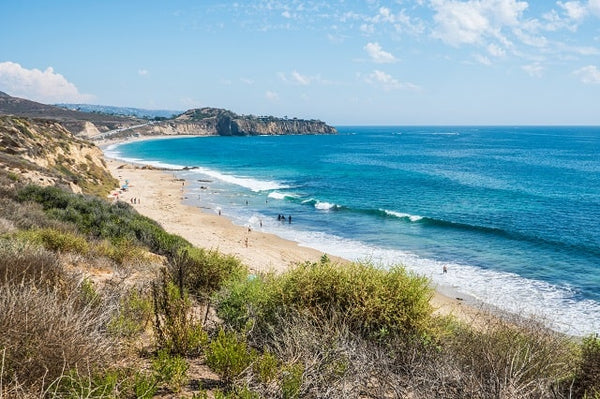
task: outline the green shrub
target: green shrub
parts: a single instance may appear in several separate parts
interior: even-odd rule
[[[154,252],[171,257],[175,256],[182,247],[192,246],[187,241],[178,236],[165,232],[158,223],[146,217],[139,215],[129,204],[120,201],[113,204],[99,198],[73,194],[54,187],[27,186],[18,192],[17,199],[22,202],[35,202],[42,206],[47,215],[57,220],[74,224],[80,231],[93,237],[107,239],[114,243],[125,241],[138,242]]]
[[[153,375],[141,372],[137,372],[134,377],[133,388],[132,389],[136,399],[149,399],[153,397],[157,391],[157,378]]]
[[[248,387],[244,386],[245,387],[237,387],[232,391],[225,393],[219,390],[214,392],[214,398],[217,399],[260,399],[260,395],[258,393],[251,391]],[[201,398],[207,397],[206,395]]]
[[[205,350],[206,362],[209,367],[222,377],[225,381],[230,382],[241,374],[244,370],[250,366],[257,356],[255,351],[250,348],[245,340],[239,336],[234,332],[226,332],[221,328],[216,336],[208,345]]]
[[[273,323],[278,313],[290,309],[300,312],[308,311],[314,314],[337,315],[344,318],[352,330],[371,338],[382,339],[388,336],[424,334],[430,326],[432,308],[429,303],[432,293],[426,278],[408,274],[405,270],[399,267],[394,267],[389,270],[380,269],[368,264],[356,263],[341,265],[329,263],[307,263],[298,266],[280,275],[270,275],[230,285],[217,297],[220,316],[237,328],[244,325],[249,321],[260,325]]]
[[[247,275],[247,268],[234,256],[222,254],[216,251],[202,249],[193,247],[187,247],[180,251],[178,255],[173,259],[169,266],[169,270],[173,280],[178,281],[191,293],[197,297],[202,298],[207,298],[222,287],[223,283],[233,280],[238,280]]]
[[[152,318],[152,301],[151,297],[143,295],[140,290],[133,289],[121,298],[118,312],[109,323],[108,328],[110,332],[118,336],[126,338],[133,338],[139,335],[145,330]]]
[[[582,397],[591,398],[595,399],[600,397],[600,339],[597,334],[583,339],[581,346],[581,360],[577,370],[574,384],[576,393]]]
[[[202,328],[202,324],[195,319],[192,310],[192,303],[188,295],[182,287],[176,285],[168,279],[164,274],[161,279],[153,284],[153,298],[155,322],[155,330],[159,346],[170,353],[182,355],[195,355],[199,353],[202,346],[208,339],[206,332]]]
[[[299,397],[300,391],[302,384],[302,379],[304,371],[304,366],[299,363],[295,363],[282,368],[282,379],[281,386],[282,394],[284,399],[295,399]]]
[[[175,392],[179,392],[183,386],[188,382],[187,373],[189,366],[185,359],[180,356],[171,354],[166,350],[159,350],[156,357],[152,362],[152,366],[156,380],[160,383],[164,383],[170,389]]]
[[[40,228],[42,229],[26,230],[17,232],[15,237],[34,243],[39,244],[52,251],[67,252],[72,252],[82,254],[87,254],[89,250],[89,245],[87,240],[83,237],[73,233],[61,231],[49,228]]]
[[[267,324],[275,322],[275,315],[277,308],[281,303],[277,299],[277,292],[270,292],[277,287],[277,277],[270,275],[265,276],[250,276],[245,280],[231,280],[226,286],[215,298],[219,316],[223,318],[231,327],[238,331],[242,331],[250,324]]]
[[[257,376],[260,383],[266,384],[276,379],[278,371],[278,362],[277,358],[273,354],[269,352],[265,352],[254,361],[253,366],[253,371]]]

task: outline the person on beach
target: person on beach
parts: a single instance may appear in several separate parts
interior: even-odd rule
[[[447,273],[447,267],[445,264],[443,267],[443,273]]]
[[[292,217],[290,214],[288,218],[288,222],[290,225],[292,221]]]

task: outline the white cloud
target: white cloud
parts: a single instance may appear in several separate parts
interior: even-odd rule
[[[568,1],[564,3],[560,1],[556,2],[564,11],[569,19],[576,21],[582,20],[587,14],[587,8],[582,4],[578,1]]]
[[[284,82],[299,85],[305,86],[309,84],[314,81],[319,81],[321,80],[319,76],[311,76],[303,75],[295,70],[288,75],[282,72],[278,73],[279,78]]]
[[[434,36],[451,45],[457,46],[463,44],[474,44],[481,43],[485,37],[502,37],[501,32],[502,28],[516,26],[523,12],[528,6],[527,2],[514,0],[471,0],[467,1],[447,0],[432,0],[431,5],[435,12],[434,20],[437,25],[433,32]]]
[[[281,14],[283,17],[288,19],[292,17],[291,16],[290,12],[286,10],[287,11],[283,11]]]
[[[148,70],[142,68],[138,70],[138,75],[143,76],[148,76],[149,72]]]
[[[279,96],[276,92],[270,91],[266,91],[265,96],[268,100],[273,101],[277,101],[279,100]]]
[[[490,59],[486,56],[478,54],[475,56],[476,61],[484,65],[488,66],[492,65],[492,63]]]
[[[536,63],[521,66],[521,69],[531,76],[531,77],[535,77],[538,78],[542,77],[544,69],[540,64],[536,62]]]
[[[370,84],[380,87],[384,90],[387,91],[404,89],[413,90],[417,90],[421,89],[417,85],[407,82],[404,83],[399,81],[395,78],[388,74],[379,70],[375,70],[365,78],[365,81]]]
[[[506,53],[504,49],[494,44],[489,44],[487,47],[488,53],[493,56],[498,57],[503,57],[505,54]]]
[[[240,81],[245,84],[250,85],[254,84],[254,80],[253,80],[249,78],[242,77],[241,79],[240,77]]]
[[[379,12],[379,13],[375,18],[377,21],[394,23],[392,22],[396,21],[394,16],[391,12],[389,8],[384,7],[380,7]]]
[[[375,30],[374,27],[374,25],[370,24],[361,24],[359,30],[360,28],[360,31],[366,34],[373,34]]]
[[[70,82],[62,75],[54,72],[53,68],[49,67],[43,71],[36,69],[27,69],[16,63],[8,61],[0,63],[0,90],[5,91],[14,96],[21,97],[44,103],[77,102],[90,102],[95,96],[80,93],[76,86]]]
[[[292,70],[291,76],[294,81],[301,85],[309,85],[312,79],[310,77],[306,76],[303,75],[294,70],[293,72]]]
[[[600,84],[600,70],[594,65],[589,65],[574,71],[575,75],[579,77],[582,82],[586,84]]]
[[[368,54],[375,63],[391,63],[396,62],[396,58],[390,53],[383,50],[381,46],[376,42],[372,43],[368,43],[364,48]]]

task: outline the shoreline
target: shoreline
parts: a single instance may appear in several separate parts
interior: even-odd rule
[[[196,246],[230,255],[236,256],[254,273],[283,272],[296,263],[318,262],[325,253],[309,247],[301,246],[296,242],[282,238],[274,234],[237,225],[227,218],[184,203],[185,197],[185,183],[170,171],[120,160],[105,155],[107,166],[113,176],[119,180],[119,188],[129,180],[128,190],[119,195],[119,200],[129,202],[139,213],[156,221],[167,231],[181,236]],[[485,319],[482,315],[488,313],[482,306],[465,299],[458,299],[453,291],[433,287],[433,297],[431,301],[436,314],[447,315],[451,314],[463,321],[477,324]],[[104,152],[111,145],[125,142],[169,138],[174,138],[170,136],[145,136],[132,138],[128,140],[115,140],[95,142]],[[349,260],[326,254],[332,261],[340,263],[349,262]],[[195,136],[176,136],[181,138]]]

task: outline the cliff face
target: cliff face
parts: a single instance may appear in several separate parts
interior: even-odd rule
[[[101,150],[89,142],[76,138],[58,122],[53,120],[34,120],[9,116],[0,116],[0,170],[9,176],[12,180],[21,181],[42,185],[54,185],[66,187],[72,191],[79,193],[83,192],[104,195],[118,185],[118,181],[114,179],[106,167]]]
[[[242,116],[226,110],[211,108],[203,108],[190,110],[179,116],[176,120],[202,122],[207,128],[207,130],[214,129],[216,135],[230,136],[233,135],[275,135],[298,134],[333,134],[337,133],[336,129],[328,125],[321,121],[315,120],[286,119],[271,117]]]
[[[162,134],[186,134],[232,136],[267,135],[312,134],[336,134],[337,132],[335,128],[317,120],[285,119],[272,117],[242,116],[226,110],[213,108],[190,109],[173,120],[154,125],[147,128],[154,132],[165,132]]]

